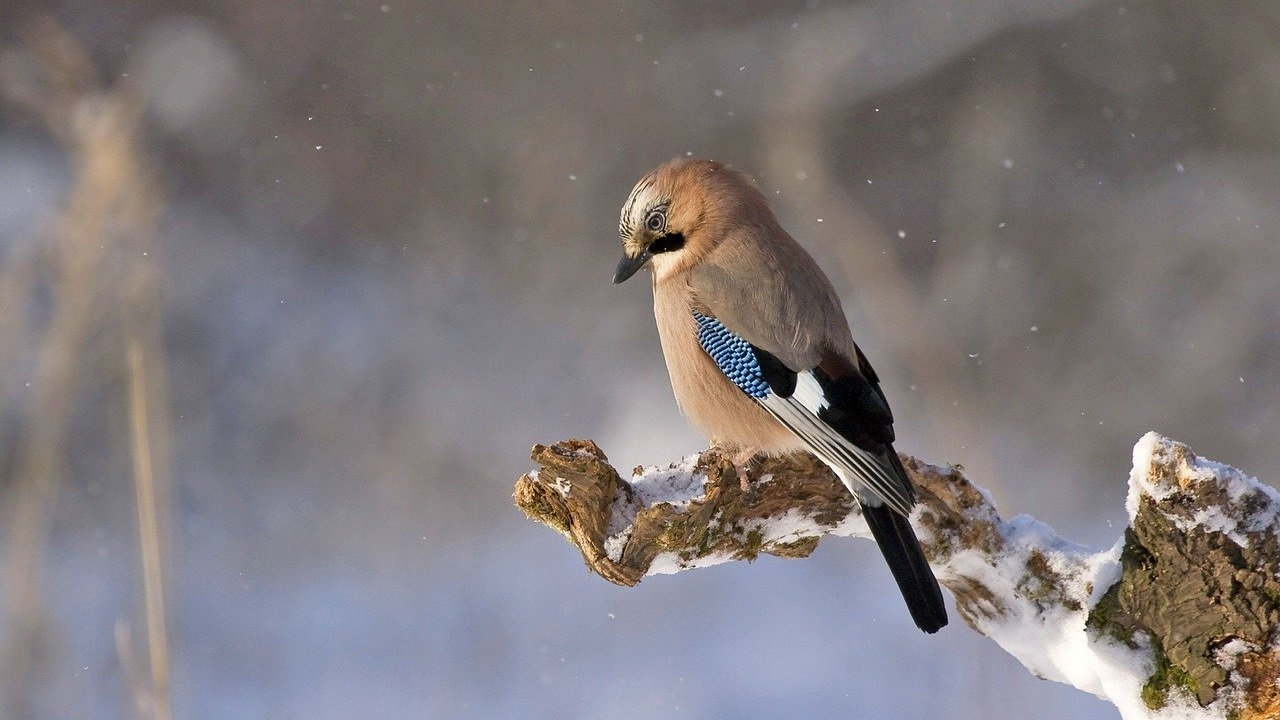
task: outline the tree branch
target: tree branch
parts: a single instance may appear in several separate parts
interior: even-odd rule
[[[1150,433],[1135,446],[1127,506],[1131,524],[1113,548],[1099,552],[1070,543],[1029,515],[1002,521],[989,496],[954,467],[943,468],[902,456],[921,498],[912,519],[927,557],[966,623],[1010,652],[1037,676],[1066,683],[1114,703],[1125,718],[1145,718],[1166,707],[1183,706],[1195,716],[1239,719],[1274,717],[1280,712],[1280,652],[1276,631],[1280,616],[1280,493],[1226,466],[1197,458],[1186,446]],[[664,469],[637,469],[630,483],[622,479],[593,441],[571,440],[533,449],[532,458],[541,468],[519,478],[514,502],[531,518],[557,530],[579,548],[589,568],[611,582],[632,587],[647,575],[665,574],[768,554],[784,557],[808,557],[823,535],[871,537],[850,495],[825,466],[809,455],[765,459],[752,468],[750,486],[744,490],[730,461],[713,448]]]

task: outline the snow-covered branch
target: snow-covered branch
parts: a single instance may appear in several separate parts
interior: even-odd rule
[[[1002,521],[989,495],[968,481],[959,468],[943,468],[902,456],[922,499],[912,519],[927,556],[966,622],[1020,660],[1034,674],[1088,691],[1115,704],[1124,718],[1276,718],[1280,714],[1280,493],[1232,468],[1196,457],[1186,446],[1150,432],[1135,446],[1127,506],[1130,524],[1112,548],[1097,552],[1062,539],[1048,526],[1026,515]],[[578,547],[591,570],[614,583],[631,587],[647,575],[664,574],[767,554],[793,558],[810,555],[822,535],[871,537],[851,497],[823,465],[806,455],[766,459],[751,469],[752,482],[744,489],[730,461],[713,448],[664,469],[645,468],[624,482],[593,441],[572,440],[533,448],[532,458],[541,468],[518,479],[514,502],[532,518],[557,530]]]

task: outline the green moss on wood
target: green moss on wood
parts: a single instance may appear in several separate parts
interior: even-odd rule
[[[1155,670],[1142,687],[1141,696],[1145,705],[1152,710],[1160,710],[1168,704],[1170,691],[1181,689],[1191,697],[1197,697],[1199,693],[1199,685],[1195,677],[1170,661],[1157,640],[1153,645],[1156,663]]]

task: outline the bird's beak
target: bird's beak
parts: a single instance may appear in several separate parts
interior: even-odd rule
[[[613,279],[613,284],[618,284],[623,282],[631,277],[653,257],[652,253],[646,249],[637,256],[633,258],[625,254],[617,265]]]

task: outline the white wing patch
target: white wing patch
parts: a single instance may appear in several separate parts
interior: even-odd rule
[[[848,489],[864,502],[872,506],[885,504],[903,516],[909,516],[914,502],[911,489],[897,476],[886,458],[861,449],[843,437],[818,416],[819,411],[830,406],[812,372],[798,373],[796,388],[790,398],[782,398],[771,392],[758,401],[770,414],[804,441],[812,452],[833,469]]]
[[[781,398],[770,386],[753,347],[714,318],[695,311],[693,315],[698,325],[698,343],[728,380],[757,402],[770,414],[804,442],[808,449],[832,469],[850,491],[862,502],[873,507],[885,505],[905,517],[909,516],[914,500],[913,491],[907,479],[900,476],[887,449],[876,454],[858,447],[843,436],[823,419],[831,404],[818,380],[810,370],[797,373],[795,387],[789,398]]]
[[[820,410],[829,407],[829,403],[825,396],[821,387],[811,371],[805,371],[797,374],[796,386],[792,396],[814,415],[818,414]]]

